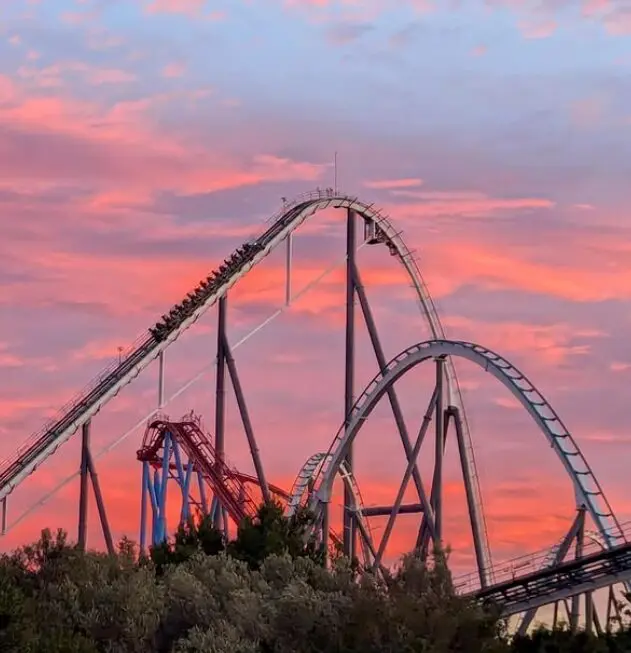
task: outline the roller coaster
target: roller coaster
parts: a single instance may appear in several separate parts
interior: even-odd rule
[[[425,557],[442,544],[445,508],[443,495],[444,459],[448,438],[454,438],[465,491],[476,569],[472,574],[453,579],[457,590],[480,600],[498,601],[505,615],[519,615],[517,628],[524,632],[533,621],[539,608],[552,603],[556,620],[560,606],[565,606],[572,627],[578,627],[583,596],[585,626],[599,630],[609,627],[617,606],[614,587],[631,590],[631,544],[593,472],[567,427],[534,384],[508,360],[481,345],[447,338],[416,260],[392,222],[375,206],[330,188],[308,193],[288,202],[268,220],[261,234],[246,241],[133,343],[121,356],[0,465],[0,494],[3,534],[33,512],[31,508],[7,525],[8,496],[79,430],[83,433],[79,470],[35,504],[42,505],[75,476],[80,476],[78,519],[78,545],[86,547],[89,481],[92,485],[107,548],[113,551],[113,538],[96,470],[96,459],[146,424],[145,435],[136,456],[142,465],[140,520],[140,545],[143,550],[165,540],[174,527],[196,512],[210,516],[215,524],[226,531],[246,517],[253,517],[261,501],[277,500],[291,517],[301,505],[309,508],[315,517],[314,532],[328,551],[332,544],[378,573],[389,563],[388,547],[400,516],[414,514],[421,516],[414,550]],[[332,270],[344,265],[346,286],[343,420],[329,447],[311,455],[299,471],[291,488],[285,489],[268,482],[233,352],[240,344],[268,325]],[[512,393],[557,456],[576,497],[576,513],[562,542],[529,557],[493,564],[472,440],[454,360],[461,359],[481,367]],[[165,351],[212,307],[217,306],[217,340],[213,434],[194,413],[175,419],[165,415]],[[366,246],[384,246],[407,274],[429,336],[387,360],[360,272],[357,253]],[[405,469],[394,501],[386,506],[365,504],[352,455],[375,408],[384,397],[388,400],[405,457]],[[227,300],[230,289],[281,245],[286,251],[285,304],[232,347],[227,334]],[[346,215],[346,251],[344,257],[297,294],[292,293],[293,233],[324,209],[341,209]],[[158,371],[158,405],[143,420],[96,456],[90,446],[91,423],[96,414],[157,359]],[[435,385],[416,437],[411,437],[396,386],[398,381],[417,366],[429,364],[435,368]],[[247,441],[254,474],[240,471],[226,460],[226,382],[231,383]],[[375,356],[378,372],[361,393],[356,392],[356,305],[361,311]],[[433,470],[429,494],[418,464],[420,451],[433,425]],[[599,619],[593,594],[608,587],[607,619]],[[337,483],[343,493],[340,525],[333,522]],[[388,518],[379,542],[372,524],[375,518]],[[363,242],[358,242],[358,219],[363,221]],[[591,553],[585,540],[590,538],[600,548]],[[409,486],[413,488],[415,501],[406,503]],[[179,504],[174,508],[173,490],[175,485]],[[202,377],[201,372],[180,391]]]

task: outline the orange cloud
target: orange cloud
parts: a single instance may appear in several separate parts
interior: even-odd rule
[[[452,292],[457,288],[473,283],[488,289],[512,289],[549,295],[579,302],[592,302],[610,299],[627,299],[631,297],[631,275],[612,267],[587,267],[584,260],[580,261],[574,257],[572,262],[554,264],[531,260],[536,254],[526,255],[517,248],[513,250],[506,246],[469,242],[453,241],[441,246],[440,254],[431,251],[424,257],[434,271],[433,276],[440,280],[432,284],[432,290],[439,295]],[[612,252],[625,250],[626,246],[622,241],[616,246],[612,241],[610,245]]]
[[[301,180],[315,182],[326,169],[326,165],[296,161],[266,153],[255,155],[244,165],[220,153],[213,155],[204,149],[182,144],[176,138],[168,136],[148,119],[147,114],[156,102],[169,101],[169,95],[129,102],[119,102],[106,112],[92,104],[54,96],[28,96],[8,78],[0,78],[0,86],[5,90],[5,102],[0,109],[0,124],[8,125],[10,132],[34,132],[45,138],[47,134],[56,139],[68,139],[65,144],[79,154],[73,158],[62,155],[55,166],[47,165],[44,159],[35,167],[32,158],[20,157],[18,152],[13,153],[11,143],[6,143],[11,154],[0,161],[5,184],[25,179],[46,178],[59,180],[60,176],[77,180],[88,180],[102,188],[115,183],[117,192],[129,189],[146,194],[156,190],[171,190],[181,193],[206,193],[269,181]],[[104,70],[98,73],[101,81],[111,76]],[[64,148],[63,140],[56,140],[57,146]]]
[[[529,356],[534,356],[547,365],[556,366],[565,361],[571,356],[582,355],[589,352],[589,344],[572,344],[576,338],[592,339],[603,337],[605,333],[591,330],[581,331],[568,324],[542,325],[522,324],[514,322],[478,322],[458,316],[448,316],[442,319],[449,333],[457,333],[459,338],[468,339],[470,334],[472,340],[508,356],[512,352],[528,352]]]

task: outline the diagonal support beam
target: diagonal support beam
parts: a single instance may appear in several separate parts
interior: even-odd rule
[[[106,511],[97,474],[95,465],[90,451],[88,450],[87,464],[93,488],[100,520],[103,533],[108,553],[112,556],[115,551]]]
[[[416,550],[420,552],[422,559],[426,558],[429,548],[429,542],[439,543],[438,538],[438,530],[436,526],[433,535],[430,529],[430,525],[426,515],[424,513],[418,533],[416,545]],[[436,524],[435,505],[436,507],[436,496],[439,479],[439,471],[435,465],[432,480],[432,484],[430,494],[430,504],[432,507],[432,513],[435,519],[434,524]],[[448,422],[443,419],[443,431],[442,444],[443,456],[445,450],[448,431]]]
[[[87,421],[82,427],[81,461],[80,476],[79,516],[78,531],[78,549],[86,551],[87,543],[88,503],[89,499],[88,488],[88,481],[91,481],[101,524],[102,530],[108,553],[114,554],[114,546],[106,511],[95,466],[91,453],[90,446],[91,422]]]
[[[453,420],[458,448],[461,468],[462,471],[470,522],[472,530],[474,548],[481,587],[484,588],[488,586],[488,573],[490,570],[486,568],[486,557],[484,553],[483,535],[480,529],[480,523],[476,516],[476,499],[470,467],[468,463],[462,417],[458,408],[454,406],[448,406],[446,416],[446,434],[448,431],[450,419]]]
[[[416,465],[419,452],[422,444],[431,422],[432,416],[438,406],[440,392],[439,388],[435,388],[427,409],[415,444],[413,449],[411,458],[408,463],[403,477],[390,515],[373,565],[374,570],[381,565],[382,559],[391,534],[413,470]]]
[[[355,288],[360,304],[364,319],[379,367],[382,372],[386,369],[387,363],[371,310],[358,269],[354,265],[353,272],[355,280]],[[387,394],[408,462],[412,457],[412,445],[402,412],[401,406],[394,388],[389,386]],[[415,465],[412,470],[412,478],[416,487],[423,510],[424,515],[427,520],[431,536],[435,537],[435,527],[434,514],[424,488],[418,465]]]
[[[264,501],[268,504],[271,500],[271,496],[268,483],[265,476],[258,446],[255,437],[246,403],[245,398],[237,371],[236,364],[226,337],[224,332],[222,347],[238,406],[243,425],[249,445],[252,458],[263,496]]]
[[[585,519],[585,507],[580,507],[578,512],[563,540],[560,545],[550,566],[551,567],[561,564],[567,555],[574,540],[580,532]],[[525,635],[529,626],[537,613],[537,608],[531,608],[525,613],[516,634]],[[571,611],[568,609],[568,615],[571,619]]]

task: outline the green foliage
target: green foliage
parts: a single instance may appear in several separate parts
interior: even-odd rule
[[[228,544],[228,551],[231,556],[246,562],[251,569],[258,569],[264,561],[271,555],[280,555],[287,554],[294,559],[300,557],[309,557],[317,561],[324,561],[323,553],[314,540],[306,537],[314,520],[312,516],[306,509],[300,509],[290,518],[284,517],[282,505],[272,502],[260,507],[255,519],[245,518],[239,527],[236,539]]]
[[[216,555],[225,549],[225,545],[223,533],[214,527],[209,516],[203,515],[196,518],[192,517],[186,524],[180,525],[172,541],[160,544],[151,548],[150,555],[158,574],[162,574],[167,566],[184,562],[200,551],[207,555]]]
[[[551,632],[543,629],[508,642],[497,612],[455,594],[445,555],[437,556],[428,566],[415,556],[406,557],[396,571],[381,575],[359,570],[357,565],[339,556],[327,570],[315,543],[306,539],[312,516],[301,512],[292,520],[284,518],[278,505],[263,506],[255,519],[242,523],[235,541],[227,543],[207,519],[192,520],[166,545],[153,549],[150,558],[139,558],[135,543],[124,539],[115,555],[84,553],[68,543],[64,533],[44,531],[39,541],[0,558],[0,653],[506,653],[613,653],[631,651],[629,631],[598,638],[584,633],[574,634],[562,629]]]

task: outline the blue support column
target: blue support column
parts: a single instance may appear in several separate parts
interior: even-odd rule
[[[148,486],[149,476],[149,463],[143,460],[142,467],[141,496],[140,532],[140,550],[141,554],[144,554],[146,547],[146,532],[147,510],[147,496],[149,492]]]
[[[214,497],[210,511],[206,483],[202,473],[195,467],[194,460],[188,458],[187,452],[178,439],[178,433],[165,432],[161,449],[152,461],[143,461],[141,505],[140,543],[143,553],[149,546],[155,546],[167,540],[169,536],[168,515],[168,497],[171,493],[171,502],[178,500],[173,495],[176,485],[179,490],[180,497],[178,525],[186,524],[199,511],[204,515],[213,515],[216,519],[220,514],[221,507]],[[149,502],[151,507],[151,531],[149,531]]]
[[[163,446],[163,455],[161,479],[159,511],[160,511],[160,537],[161,541],[167,540],[167,517],[166,513],[167,503],[167,494],[169,474],[169,468],[171,452],[171,435],[166,431]]]
[[[205,484],[202,473],[199,470],[197,473],[198,482],[202,511],[204,515],[209,515],[209,509],[207,496]],[[214,520],[214,515],[212,517]]]

